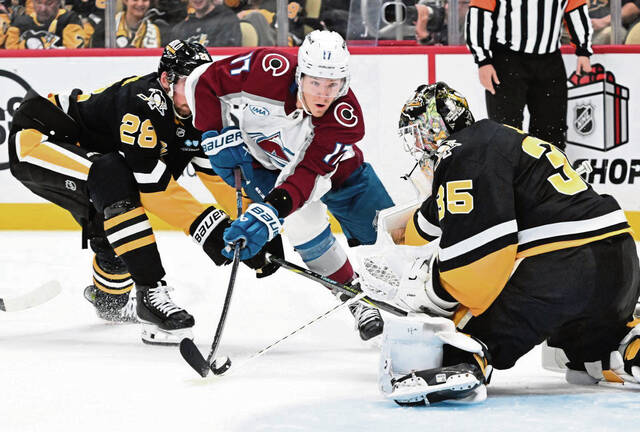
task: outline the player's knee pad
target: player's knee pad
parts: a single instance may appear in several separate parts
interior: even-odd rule
[[[198,216],[191,225],[189,231],[192,238],[204,251],[212,260],[217,265],[229,264],[229,260],[222,254],[222,249],[226,246],[223,237],[225,229],[229,227],[231,223],[227,214],[222,210],[211,206]]]
[[[112,295],[120,295],[129,293],[133,286],[133,280],[124,261],[116,255],[112,247],[104,237],[94,237],[89,240],[91,248],[95,253],[93,264],[93,285],[100,291]]]
[[[100,213],[104,213],[108,207],[118,207],[117,203],[125,201],[139,206],[140,199],[136,181],[131,170],[125,161],[123,157],[116,153],[110,153],[101,156],[94,161],[89,172],[87,183],[90,196],[95,207]]]
[[[456,331],[453,322],[447,319],[419,314],[403,319],[386,320],[379,374],[379,385],[384,395],[402,405],[428,404],[444,400],[454,400],[468,402],[480,402],[486,398],[485,384],[489,382],[492,369],[489,363],[486,348],[478,341]]]

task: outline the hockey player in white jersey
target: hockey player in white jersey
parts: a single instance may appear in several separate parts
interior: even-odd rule
[[[331,232],[327,215],[327,207],[339,222],[351,246],[374,243],[376,235],[373,223],[378,211],[392,206],[393,202],[371,166],[364,161],[359,145],[364,136],[364,122],[359,104],[349,85],[349,53],[343,40],[336,32],[314,31],[307,36],[297,56],[274,49],[260,49],[224,59],[196,69],[187,79],[187,99],[193,113],[195,127],[204,132],[202,144],[216,173],[231,185],[233,181],[232,168],[242,167],[244,192],[255,202],[225,233],[224,239],[228,243],[243,239],[242,259],[250,258],[260,250],[266,242],[279,234],[282,220],[286,219],[283,231],[309,268],[342,283],[350,283],[354,278],[354,272],[346,254]],[[361,337],[365,340],[382,333],[383,324],[379,311],[357,302],[350,308],[356,319]]]

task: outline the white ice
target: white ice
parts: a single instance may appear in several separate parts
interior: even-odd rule
[[[495,371],[486,403],[473,406],[436,406],[424,408],[402,408],[384,399],[377,389],[378,348],[361,342],[354,331],[352,316],[344,309],[291,338],[266,355],[240,367],[244,359],[337,303],[324,288],[282,269],[269,279],[257,280],[249,270],[241,268],[219,354],[229,355],[235,363],[229,376],[201,379],[182,359],[177,348],[142,345],[136,325],[112,325],[99,320],[81,292],[90,281],[91,252],[80,250],[79,232],[0,232],[0,297],[8,297],[52,279],[60,280],[65,290],[51,302],[30,310],[10,313],[0,312],[0,432],[56,431],[199,431],[430,431],[608,431],[639,430],[640,391],[566,385],[562,375],[541,369],[538,348],[523,357],[511,371]],[[207,353],[215,330],[227,284],[229,267],[217,269],[195,245],[181,233],[161,232],[156,235],[175,301],[196,316],[195,337],[200,350]]]

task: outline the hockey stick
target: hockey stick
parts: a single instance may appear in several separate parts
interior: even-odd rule
[[[0,298],[0,311],[13,312],[28,309],[43,304],[56,297],[62,290],[59,281],[52,280],[30,291],[15,297],[4,298]]]
[[[340,283],[320,274],[267,253],[267,260],[295,273],[299,274],[309,279],[320,283],[330,289],[335,289],[350,297],[354,297],[364,292],[356,285],[353,286]],[[394,315],[404,317],[408,315],[408,312],[393,305],[364,296],[361,300],[372,306],[390,313]]]
[[[329,316],[335,312],[349,305],[362,299],[365,295],[365,293],[361,293],[356,296],[349,298],[346,302],[341,302],[325,312],[321,314],[282,337],[276,340],[269,345],[265,347],[246,358],[233,369],[234,370],[224,376],[227,376],[236,372],[250,362],[264,355],[273,349],[279,344],[315,323]]]
[[[240,250],[243,242],[239,240],[234,243],[234,250],[231,273],[223,307],[214,338],[209,354],[206,359],[198,349],[192,339],[186,338],[182,339],[180,346],[180,352],[183,357],[191,367],[203,377],[206,377],[211,370],[215,375],[223,374],[231,365],[231,361],[227,356],[214,360],[216,352],[219,346],[227,315],[230,305],[238,268],[240,261]],[[242,213],[242,197],[241,174],[240,168],[234,168],[234,177],[237,205],[237,214],[239,218]]]

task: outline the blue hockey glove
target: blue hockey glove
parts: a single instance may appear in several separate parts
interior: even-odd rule
[[[240,167],[242,171],[244,181],[250,181],[253,177],[253,172],[252,165],[253,159],[251,155],[248,151],[242,138],[241,131],[236,127],[226,127],[219,133],[214,130],[207,131],[202,135],[201,146],[208,157],[215,173],[221,177],[229,186],[234,186],[234,181],[233,168]]]
[[[269,241],[279,234],[283,221],[279,219],[277,210],[269,204],[263,203],[253,203],[248,208],[239,218],[232,222],[231,226],[224,231],[223,239],[225,243],[229,245],[239,240],[244,242],[240,253],[240,260],[248,259],[256,255],[265,245]],[[233,251],[231,247],[227,247],[223,249],[222,254],[228,258],[233,258]]]

